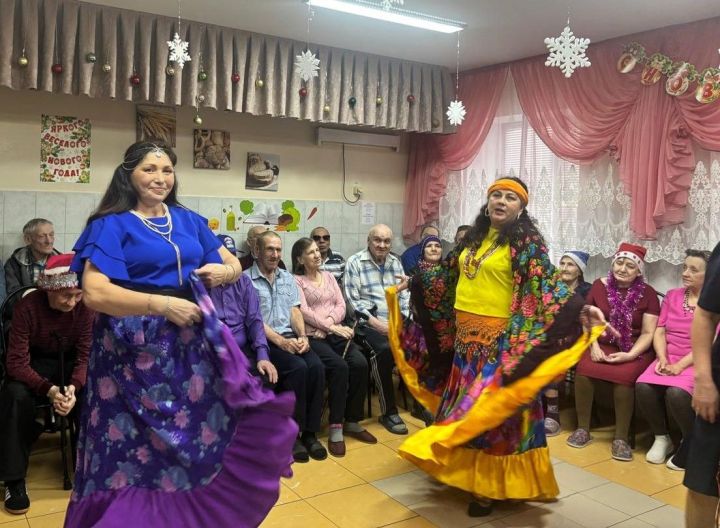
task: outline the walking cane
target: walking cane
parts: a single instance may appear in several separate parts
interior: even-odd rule
[[[367,315],[361,312],[355,312],[355,321],[352,327],[354,333],[360,319],[368,320],[369,318]],[[342,356],[344,360],[349,349],[350,345],[352,341],[352,338],[347,340]]]

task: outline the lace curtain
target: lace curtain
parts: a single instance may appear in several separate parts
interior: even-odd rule
[[[451,239],[459,225],[472,223],[485,199],[487,188],[492,181],[503,175],[519,175],[529,185],[531,200],[528,211],[536,220],[548,243],[552,258],[556,261],[563,251],[571,249],[584,250],[594,256],[588,269],[588,280],[607,273],[609,259],[622,241],[631,241],[647,247],[647,277],[661,292],[678,284],[678,267],[683,261],[685,248],[711,250],[720,238],[720,154],[697,149],[685,223],[659,230],[655,241],[638,241],[629,228],[630,200],[619,178],[617,163],[607,156],[589,165],[577,166],[555,157],[542,142],[529,125],[517,100],[513,82],[508,82],[491,130],[477,157],[467,169],[449,174],[446,192],[440,203],[440,228],[445,238]]]

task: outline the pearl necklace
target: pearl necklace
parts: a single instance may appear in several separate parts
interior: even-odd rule
[[[162,217],[166,219],[165,223],[155,223],[135,210],[130,210],[131,213],[139,219],[146,228],[159,235],[173,247],[176,255],[178,279],[179,286],[183,286],[181,256],[179,248],[172,240],[172,232],[173,228],[172,217],[165,203],[162,203],[163,210],[164,212]]]

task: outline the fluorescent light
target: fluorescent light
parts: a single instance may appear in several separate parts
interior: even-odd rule
[[[309,5],[326,8],[347,13],[424,29],[446,33],[458,32],[465,28],[466,24],[461,22],[393,7],[386,9],[380,4],[364,0],[305,0]]]

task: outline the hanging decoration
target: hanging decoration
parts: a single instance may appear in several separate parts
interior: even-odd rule
[[[105,73],[109,73],[112,71],[112,67],[110,63],[106,61],[103,65],[102,68],[103,72]]]
[[[262,89],[264,86],[264,81],[262,78],[258,78],[255,82],[255,86],[260,89]]]
[[[85,57],[87,63],[89,63],[93,64],[97,62],[97,57],[95,53],[93,52],[88,52]]]
[[[302,80],[306,82],[319,75],[318,73],[320,61],[310,49],[310,26],[314,14],[308,3],[307,28],[307,46],[305,51],[296,56],[296,61],[294,65],[296,69],[296,73],[300,78]]]
[[[416,100],[415,96],[413,94],[409,94],[406,99],[409,104],[414,104]]]
[[[170,52],[169,59],[170,62],[175,62],[180,69],[183,69],[185,61],[186,62],[192,61],[188,51],[189,42],[181,39],[179,34],[181,30],[181,0],[178,0],[178,21],[177,30],[172,41],[166,41]]]
[[[51,70],[53,74],[58,75],[62,74],[63,70],[63,67],[59,59],[59,51],[58,44],[57,27],[54,38],[54,51],[53,55],[55,60],[51,66]]]
[[[25,53],[25,49],[23,48],[21,55],[18,59],[17,61],[18,65],[19,66],[23,68],[27,67],[29,63],[29,61]]]
[[[237,84],[240,82],[241,78],[240,74],[237,72],[233,72],[231,76],[231,81],[233,84]]]
[[[591,64],[585,53],[591,40],[585,38],[575,37],[570,28],[570,17],[568,12],[567,23],[561,34],[557,37],[544,39],[544,42],[550,52],[544,66],[551,67],[556,67],[560,68],[566,78],[571,77],[576,68],[589,67]]]
[[[466,111],[462,101],[459,100],[459,73],[460,51],[460,32],[458,32],[457,39],[456,68],[456,77],[455,100],[451,101],[446,113],[449,123],[454,126],[459,126],[463,121],[466,115]],[[438,124],[432,123],[433,129],[440,125]]]
[[[140,85],[141,83],[141,79],[140,75],[136,72],[135,72],[130,76],[129,80],[130,84],[135,87]]]
[[[640,79],[641,83],[649,86],[658,83],[662,77],[666,75],[665,89],[666,93],[672,96],[680,96],[686,93],[692,84],[696,84],[695,91],[695,97],[698,102],[705,104],[712,103],[720,98],[720,67],[708,67],[701,71],[693,64],[682,59],[675,61],[671,58],[659,52],[648,55],[644,47],[635,41],[624,47],[617,63],[617,70],[621,73],[626,74],[632,72],[639,63],[643,66]]]
[[[195,125],[200,126],[203,124],[203,120],[201,116],[199,111],[200,105],[204,102],[205,98],[203,95],[200,94],[196,96],[195,115],[193,121]]]
[[[176,72],[175,68],[171,65],[173,64],[168,64],[165,69],[165,72],[168,77],[174,77]]]

